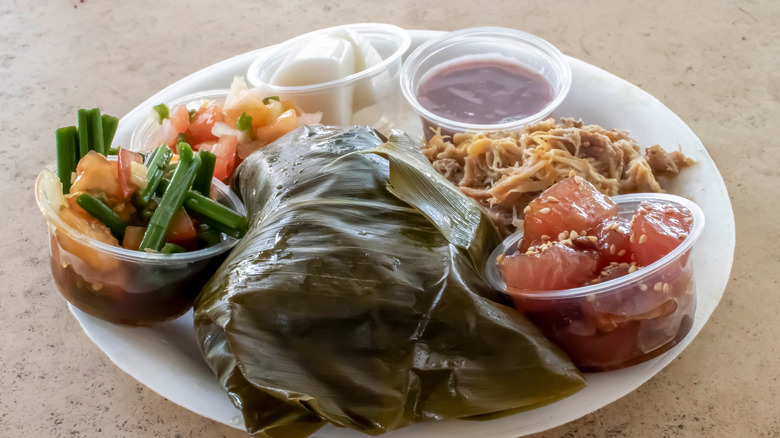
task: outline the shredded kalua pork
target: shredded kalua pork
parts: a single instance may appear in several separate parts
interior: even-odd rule
[[[648,148],[643,156],[640,146],[623,131],[607,130],[597,125],[586,125],[573,119],[563,118],[558,125],[553,118],[528,127],[523,131],[511,133],[459,133],[451,137],[435,134],[422,150],[436,170],[459,187],[465,194],[485,205],[501,231],[506,234],[514,231],[526,205],[543,190],[566,177],[573,171],[590,182],[602,192],[610,196],[636,192],[664,192],[656,178],[673,176],[694,162],[679,151],[667,152],[657,145]]]

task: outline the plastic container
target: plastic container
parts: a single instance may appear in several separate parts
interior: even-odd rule
[[[57,287],[63,296],[77,308],[100,319],[116,323],[134,325],[146,325],[176,318],[189,310],[202,287],[220,265],[237,240],[229,237],[215,245],[201,250],[175,254],[150,253],[130,250],[102,243],[84,235],[71,227],[61,219],[50,203],[44,181],[46,177],[57,178],[52,172],[56,172],[56,163],[52,163],[39,175],[35,186],[37,204],[47,221],[50,243],[50,266]],[[212,188],[212,196],[219,202],[243,214],[247,212],[238,197],[226,186],[214,178]]]
[[[522,312],[571,357],[572,361],[583,371],[604,371],[618,369],[643,362],[664,353],[683,339],[692,326],[696,303],[691,250],[704,229],[704,213],[693,202],[678,196],[663,194],[630,194],[611,197],[618,207],[618,216],[630,219],[641,201],[658,200],[674,204],[690,211],[693,219],[688,237],[674,250],[659,260],[630,274],[605,282],[567,290],[533,291],[507,288],[496,262],[500,254],[509,255],[515,253],[523,235],[522,231],[515,232],[493,251],[485,268],[490,284],[511,296],[516,306]]]
[[[396,124],[396,120],[401,120],[405,107],[399,88],[399,79],[403,56],[411,44],[411,38],[405,30],[393,25],[373,23],[366,23],[332,27],[305,34],[285,42],[266,52],[252,63],[246,75],[252,86],[260,88],[264,94],[274,95],[293,102],[301,111],[309,113],[322,112],[322,123],[329,125],[368,125],[386,132]],[[382,59],[379,63],[340,79],[308,85],[296,86],[278,86],[271,83],[274,75],[288,56],[300,48],[306,41],[326,33],[343,29],[351,31],[370,43]]]
[[[159,144],[155,144],[150,147],[147,143],[154,133],[159,129],[160,125],[153,117],[149,116],[144,119],[133,131],[128,149],[133,151],[145,153],[159,146]],[[210,90],[187,95],[167,103],[168,107],[172,109],[181,104],[185,104],[188,110],[197,110],[205,101],[212,101],[224,103],[229,93],[229,89],[219,89],[217,90]],[[149,110],[151,115],[152,108],[150,106]]]
[[[565,58],[556,47],[539,37],[518,30],[496,27],[478,27],[451,32],[429,41],[417,48],[405,61],[401,73],[401,89],[407,101],[422,119],[426,138],[430,138],[433,129],[442,128],[442,134],[449,135],[460,132],[482,132],[515,130],[546,118],[560,105],[568,93],[571,85],[571,69]],[[510,114],[505,121],[487,124],[468,123],[447,118],[433,112],[423,106],[418,98],[421,85],[432,75],[448,67],[471,61],[494,61],[517,65],[524,69],[542,76],[549,84],[552,90],[551,98],[545,106],[536,112],[527,116],[514,118]]]

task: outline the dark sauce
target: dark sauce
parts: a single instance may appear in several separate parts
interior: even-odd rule
[[[435,114],[450,120],[475,124],[498,124],[522,119],[538,112],[553,100],[553,90],[551,84],[540,74],[532,71],[521,65],[506,61],[485,59],[462,62],[444,67],[423,80],[418,90],[418,100],[422,106]]]

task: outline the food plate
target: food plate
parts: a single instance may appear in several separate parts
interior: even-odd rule
[[[631,392],[651,378],[680,354],[701,330],[720,300],[727,283],[733,259],[735,236],[732,207],[723,181],[714,163],[696,135],[671,111],[650,95],[616,76],[574,58],[568,58],[573,74],[571,91],[561,106],[553,113],[554,117],[582,117],[585,122],[628,131],[639,144],[645,146],[659,144],[668,150],[678,147],[698,164],[684,171],[667,186],[668,191],[694,200],[705,212],[707,223],[699,244],[695,249],[695,276],[698,304],[692,329],[682,341],[668,352],[645,363],[617,371],[586,375],[589,385],[577,394],[553,404],[526,412],[488,421],[452,420],[417,424],[384,435],[392,438],[429,436],[468,437],[474,436],[515,437],[540,432],[569,422],[596,410]],[[243,429],[242,413],[233,406],[202,357],[194,335],[191,312],[174,321],[152,327],[127,327],[112,324],[87,315],[71,306],[71,310],[87,335],[120,368],[157,393],[194,412],[219,422]],[[128,144],[133,130],[146,116],[152,105],[198,91],[225,87],[235,75],[244,75],[252,61],[265,49],[259,49],[212,65],[177,82],[156,94],[122,118],[115,139],[118,144]],[[328,426],[317,432],[316,437],[363,437],[362,433]],[[432,31],[412,31],[412,49],[440,33]],[[398,125],[413,135],[421,136],[419,120],[411,117]]]

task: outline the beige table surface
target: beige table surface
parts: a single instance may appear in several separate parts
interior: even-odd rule
[[[720,168],[732,200],[738,229],[735,262],[723,300],[700,335],[678,359],[636,391],[587,417],[536,436],[541,437],[780,437],[780,289],[780,254],[777,250],[780,146],[777,139],[780,108],[780,2],[772,0],[702,1],[526,1],[454,0],[438,4],[413,0],[376,3],[354,0],[263,2],[56,0],[1,0],[0,5],[0,190],[0,242],[0,437],[240,437],[246,434],[198,416],[162,398],[121,371],[84,335],[55,288],[49,273],[44,222],[34,204],[32,185],[41,167],[54,159],[54,128],[74,123],[75,109],[100,105],[106,113],[122,115],[155,92],[186,75],[222,59],[322,27],[351,22],[385,21],[410,29],[454,29],[486,24],[519,28],[547,39],[566,53],[614,73],[643,88],[676,112],[699,136]]]

